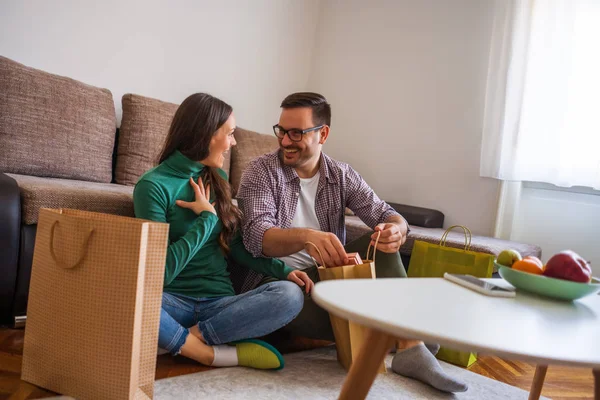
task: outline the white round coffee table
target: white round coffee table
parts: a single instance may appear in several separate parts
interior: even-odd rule
[[[518,292],[515,298],[496,298],[482,295],[441,278],[409,278],[411,279],[339,280],[320,282],[315,286],[312,296],[318,304],[333,314],[359,323],[371,329],[367,341],[369,351],[361,351],[349,372],[339,399],[365,398],[376,375],[377,369],[396,338],[418,339],[462,350],[476,351],[512,359],[532,362],[538,365],[529,399],[539,397],[547,366],[554,364],[593,368],[595,378],[595,399],[600,400],[600,295],[594,295],[572,302],[556,301]],[[497,285],[511,286],[502,279],[490,279]]]

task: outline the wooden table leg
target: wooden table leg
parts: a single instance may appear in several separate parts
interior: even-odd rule
[[[538,365],[536,368],[528,400],[538,400],[540,397],[548,366]]]
[[[595,383],[594,384],[595,387],[594,392],[594,399],[596,400],[600,400],[600,369],[596,370],[593,370],[594,380]]]
[[[378,367],[384,361],[385,357],[389,351],[390,347],[394,345],[395,338],[385,333],[372,329],[368,329],[365,340],[361,348],[357,357],[353,362],[343,385],[339,398],[341,400],[346,400],[365,399],[378,373]]]

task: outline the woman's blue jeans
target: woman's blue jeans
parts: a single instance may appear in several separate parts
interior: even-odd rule
[[[302,309],[304,298],[303,293],[299,286],[289,281],[275,281],[239,295],[214,298],[198,298],[163,292],[159,334],[159,347],[166,350],[175,355],[179,353],[189,333],[188,328],[197,325],[205,340],[208,345],[214,345],[233,342],[238,340],[261,337],[270,333],[284,326],[293,320]]]

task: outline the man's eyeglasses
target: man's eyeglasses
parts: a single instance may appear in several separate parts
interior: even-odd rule
[[[317,130],[322,128],[326,125],[322,125],[302,130],[298,129],[294,129],[286,130],[278,125],[274,125],[273,128],[274,133],[279,139],[283,139],[286,133],[291,141],[298,142],[302,140],[303,135],[309,132]]]

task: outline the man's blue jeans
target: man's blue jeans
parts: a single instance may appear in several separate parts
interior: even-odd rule
[[[208,345],[214,345],[233,342],[238,340],[261,337],[270,333],[284,326],[294,319],[303,307],[304,296],[300,287],[290,281],[276,281],[239,295],[214,298],[197,298],[164,292],[162,302],[159,335],[159,347],[166,350],[175,356],[179,353],[189,333],[188,328],[197,325],[205,340]]]

